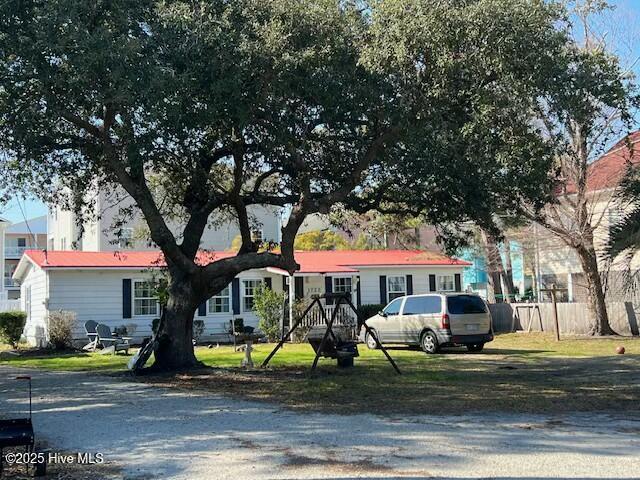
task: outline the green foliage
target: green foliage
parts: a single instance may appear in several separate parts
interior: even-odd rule
[[[297,250],[309,251],[328,250],[343,250],[349,248],[349,244],[343,237],[336,233],[328,230],[319,230],[307,232],[297,235],[294,244],[294,248]]]
[[[71,311],[58,310],[49,312],[48,317],[48,335],[49,341],[52,347],[57,350],[63,350],[71,348],[73,345],[73,331],[76,324],[76,313]]]
[[[359,317],[366,320],[375,315],[383,309],[386,305],[378,304],[364,304],[357,308]]]
[[[21,311],[8,311],[6,312],[0,312],[0,340],[10,344],[13,348],[17,348],[18,344],[23,332],[26,322],[26,313]]]
[[[196,342],[197,343],[202,335],[204,334],[205,326],[205,322],[202,320],[198,319],[193,321],[193,338]]]
[[[254,310],[259,319],[259,327],[265,334],[269,341],[274,341],[278,340],[280,331],[279,327],[283,313],[284,293],[278,293],[263,285],[260,285],[254,295]]]
[[[156,335],[157,333],[160,322],[160,318],[154,318],[150,326],[153,334]]]

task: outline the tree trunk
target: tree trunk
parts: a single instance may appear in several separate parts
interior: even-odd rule
[[[593,245],[589,245],[576,248],[586,280],[589,299],[588,303],[590,312],[592,317],[593,325],[590,331],[591,335],[617,335],[610,327],[602,282],[598,267],[597,257]]]
[[[154,352],[155,362],[152,369],[164,371],[186,369],[203,365],[195,358],[193,343],[193,319],[199,302],[192,288],[191,283],[180,277],[171,276],[168,288],[168,300],[163,312],[163,317],[159,325],[158,344]]]
[[[514,300],[515,290],[513,278],[513,270],[511,256],[511,250],[509,240],[505,239],[504,244],[505,262],[505,266],[503,270],[503,280],[506,290],[506,299],[507,303],[511,303]]]
[[[486,267],[488,276],[487,295],[487,299],[490,303],[494,303],[506,301],[509,302],[510,296],[513,293],[512,288],[513,285],[506,281],[505,272],[500,252],[494,237],[483,230],[481,230],[484,246]],[[502,281],[505,280],[506,294],[503,295]],[[511,290],[508,289],[511,284]]]

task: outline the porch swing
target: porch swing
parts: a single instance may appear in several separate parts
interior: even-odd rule
[[[291,336],[294,331],[306,320],[313,308],[317,306],[324,324],[324,328],[318,332],[312,330],[308,335],[308,340],[315,353],[315,357],[311,369],[315,372],[320,357],[336,359],[338,367],[353,367],[355,357],[359,356],[357,342],[340,333],[334,332],[334,325],[340,310],[340,305],[345,305],[352,310],[357,320],[357,332],[362,326],[368,335],[375,340],[378,347],[383,353],[396,372],[400,375],[401,371],[388,352],[380,342],[375,331],[366,324],[366,320],[360,316],[349,295],[345,293],[327,293],[322,295],[314,295],[311,303],[297,319],[262,363],[262,367],[266,367],[278,351]],[[329,318],[321,301],[326,300],[335,302],[335,306]]]

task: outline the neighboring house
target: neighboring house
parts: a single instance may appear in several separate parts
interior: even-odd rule
[[[118,198],[101,190],[91,201],[93,212],[84,222],[78,222],[79,218],[75,213],[56,206],[51,206],[49,210],[49,228],[47,244],[48,251],[80,250],[85,251],[154,250],[158,248],[148,240],[147,225],[140,212],[134,206],[131,213],[127,212],[122,215],[121,211],[132,206],[134,202],[129,196],[120,194]],[[279,242],[281,227],[281,213],[278,207],[254,205],[248,208],[254,227],[252,232],[254,239]],[[201,248],[211,250],[224,250],[230,248],[235,237],[241,234],[234,218],[217,219],[212,215],[209,228],[205,230],[201,240]],[[169,227],[179,240],[181,226],[178,222],[169,223]],[[118,221],[121,217],[125,217],[125,221],[120,225]]]
[[[473,292],[481,296],[486,299],[487,295],[487,291],[488,275],[485,256],[476,249],[467,248],[461,251],[460,258],[470,263],[472,265],[464,270],[463,283],[463,290]],[[527,278],[525,274],[525,266],[523,250],[519,242],[511,241],[510,248],[513,283],[518,295],[524,295],[526,289],[530,286],[531,278]],[[504,248],[500,246],[500,251],[504,266],[506,264]],[[502,291],[507,289],[503,284]]]
[[[2,251],[4,256],[3,273],[3,286],[7,294],[8,299],[16,299],[20,297],[20,288],[18,284],[14,282],[12,277],[16,267],[24,251],[32,249],[42,249],[46,248],[47,231],[47,216],[41,216],[10,225],[5,230],[4,245]]]
[[[596,227],[594,233],[594,243],[599,259],[600,273],[608,279],[610,295],[618,293],[621,289],[615,287],[617,281],[621,278],[619,274],[624,267],[622,263],[616,262],[609,264],[603,254],[608,241],[610,228],[620,220],[631,206],[622,204],[617,196],[620,182],[623,178],[630,164],[638,163],[640,156],[637,144],[640,140],[640,131],[631,134],[627,139],[621,140],[604,155],[589,165],[586,182],[588,195],[588,208],[592,224]],[[538,281],[542,288],[548,287],[554,284],[558,287],[568,289],[562,295],[564,301],[585,301],[588,295],[580,262],[574,250],[566,245],[557,237],[542,227],[535,227],[532,242],[535,260],[533,267],[539,277]],[[570,198],[574,189],[570,184],[563,194]],[[640,268],[639,259],[635,259],[631,266],[634,271]],[[574,220],[568,217],[565,224],[570,225]],[[632,151],[628,148],[629,143],[636,146]]]
[[[329,292],[349,292],[355,304],[385,304],[395,297],[408,294],[441,291],[460,291],[462,287],[462,271],[469,263],[431,252],[399,250],[370,251],[326,251],[296,252],[296,259],[302,268],[291,277],[282,270],[271,268],[243,272],[221,293],[199,307],[195,318],[205,321],[204,339],[224,339],[230,319],[243,318],[245,325],[257,327],[258,319],[253,311],[253,295],[257,286],[262,282],[277,291],[292,290],[296,297],[308,300],[314,295]],[[83,323],[90,319],[112,327],[127,326],[129,334],[139,341],[151,335],[151,323],[160,313],[160,307],[149,283],[162,263],[162,255],[157,251],[96,252],[34,250],[25,252],[13,277],[21,284],[23,310],[27,312],[26,338],[33,346],[47,343],[46,319],[48,312],[55,310],[67,310],[76,312],[78,320],[74,336],[79,341],[84,339]],[[218,259],[233,255],[228,252],[202,252],[201,255]]]
[[[5,231],[10,222],[0,217],[0,268],[2,268],[2,271],[5,272],[5,257],[4,253],[5,235]],[[7,293],[4,280],[0,287],[0,301],[7,300]]]

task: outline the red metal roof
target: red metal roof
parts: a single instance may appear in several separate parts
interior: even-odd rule
[[[640,140],[640,130],[630,134],[617,142],[610,150],[601,157],[589,165],[587,176],[587,191],[592,192],[617,187],[624,176],[629,165],[640,163],[640,145],[636,145]],[[571,182],[567,183],[564,193],[570,194],[576,192],[575,185]],[[633,150],[628,149],[630,144],[633,148]]]
[[[432,252],[413,250],[340,250],[336,251],[299,251],[295,253],[296,260],[301,266],[300,273],[320,273],[357,272],[359,267],[392,266],[468,266],[470,263]],[[157,251],[88,252],[84,251],[49,251],[45,254],[43,250],[28,250],[23,254],[41,268],[124,268],[141,269],[163,267],[165,263],[162,253]],[[211,252],[203,251],[198,254],[198,263],[205,264],[224,258],[234,256],[235,252]]]

